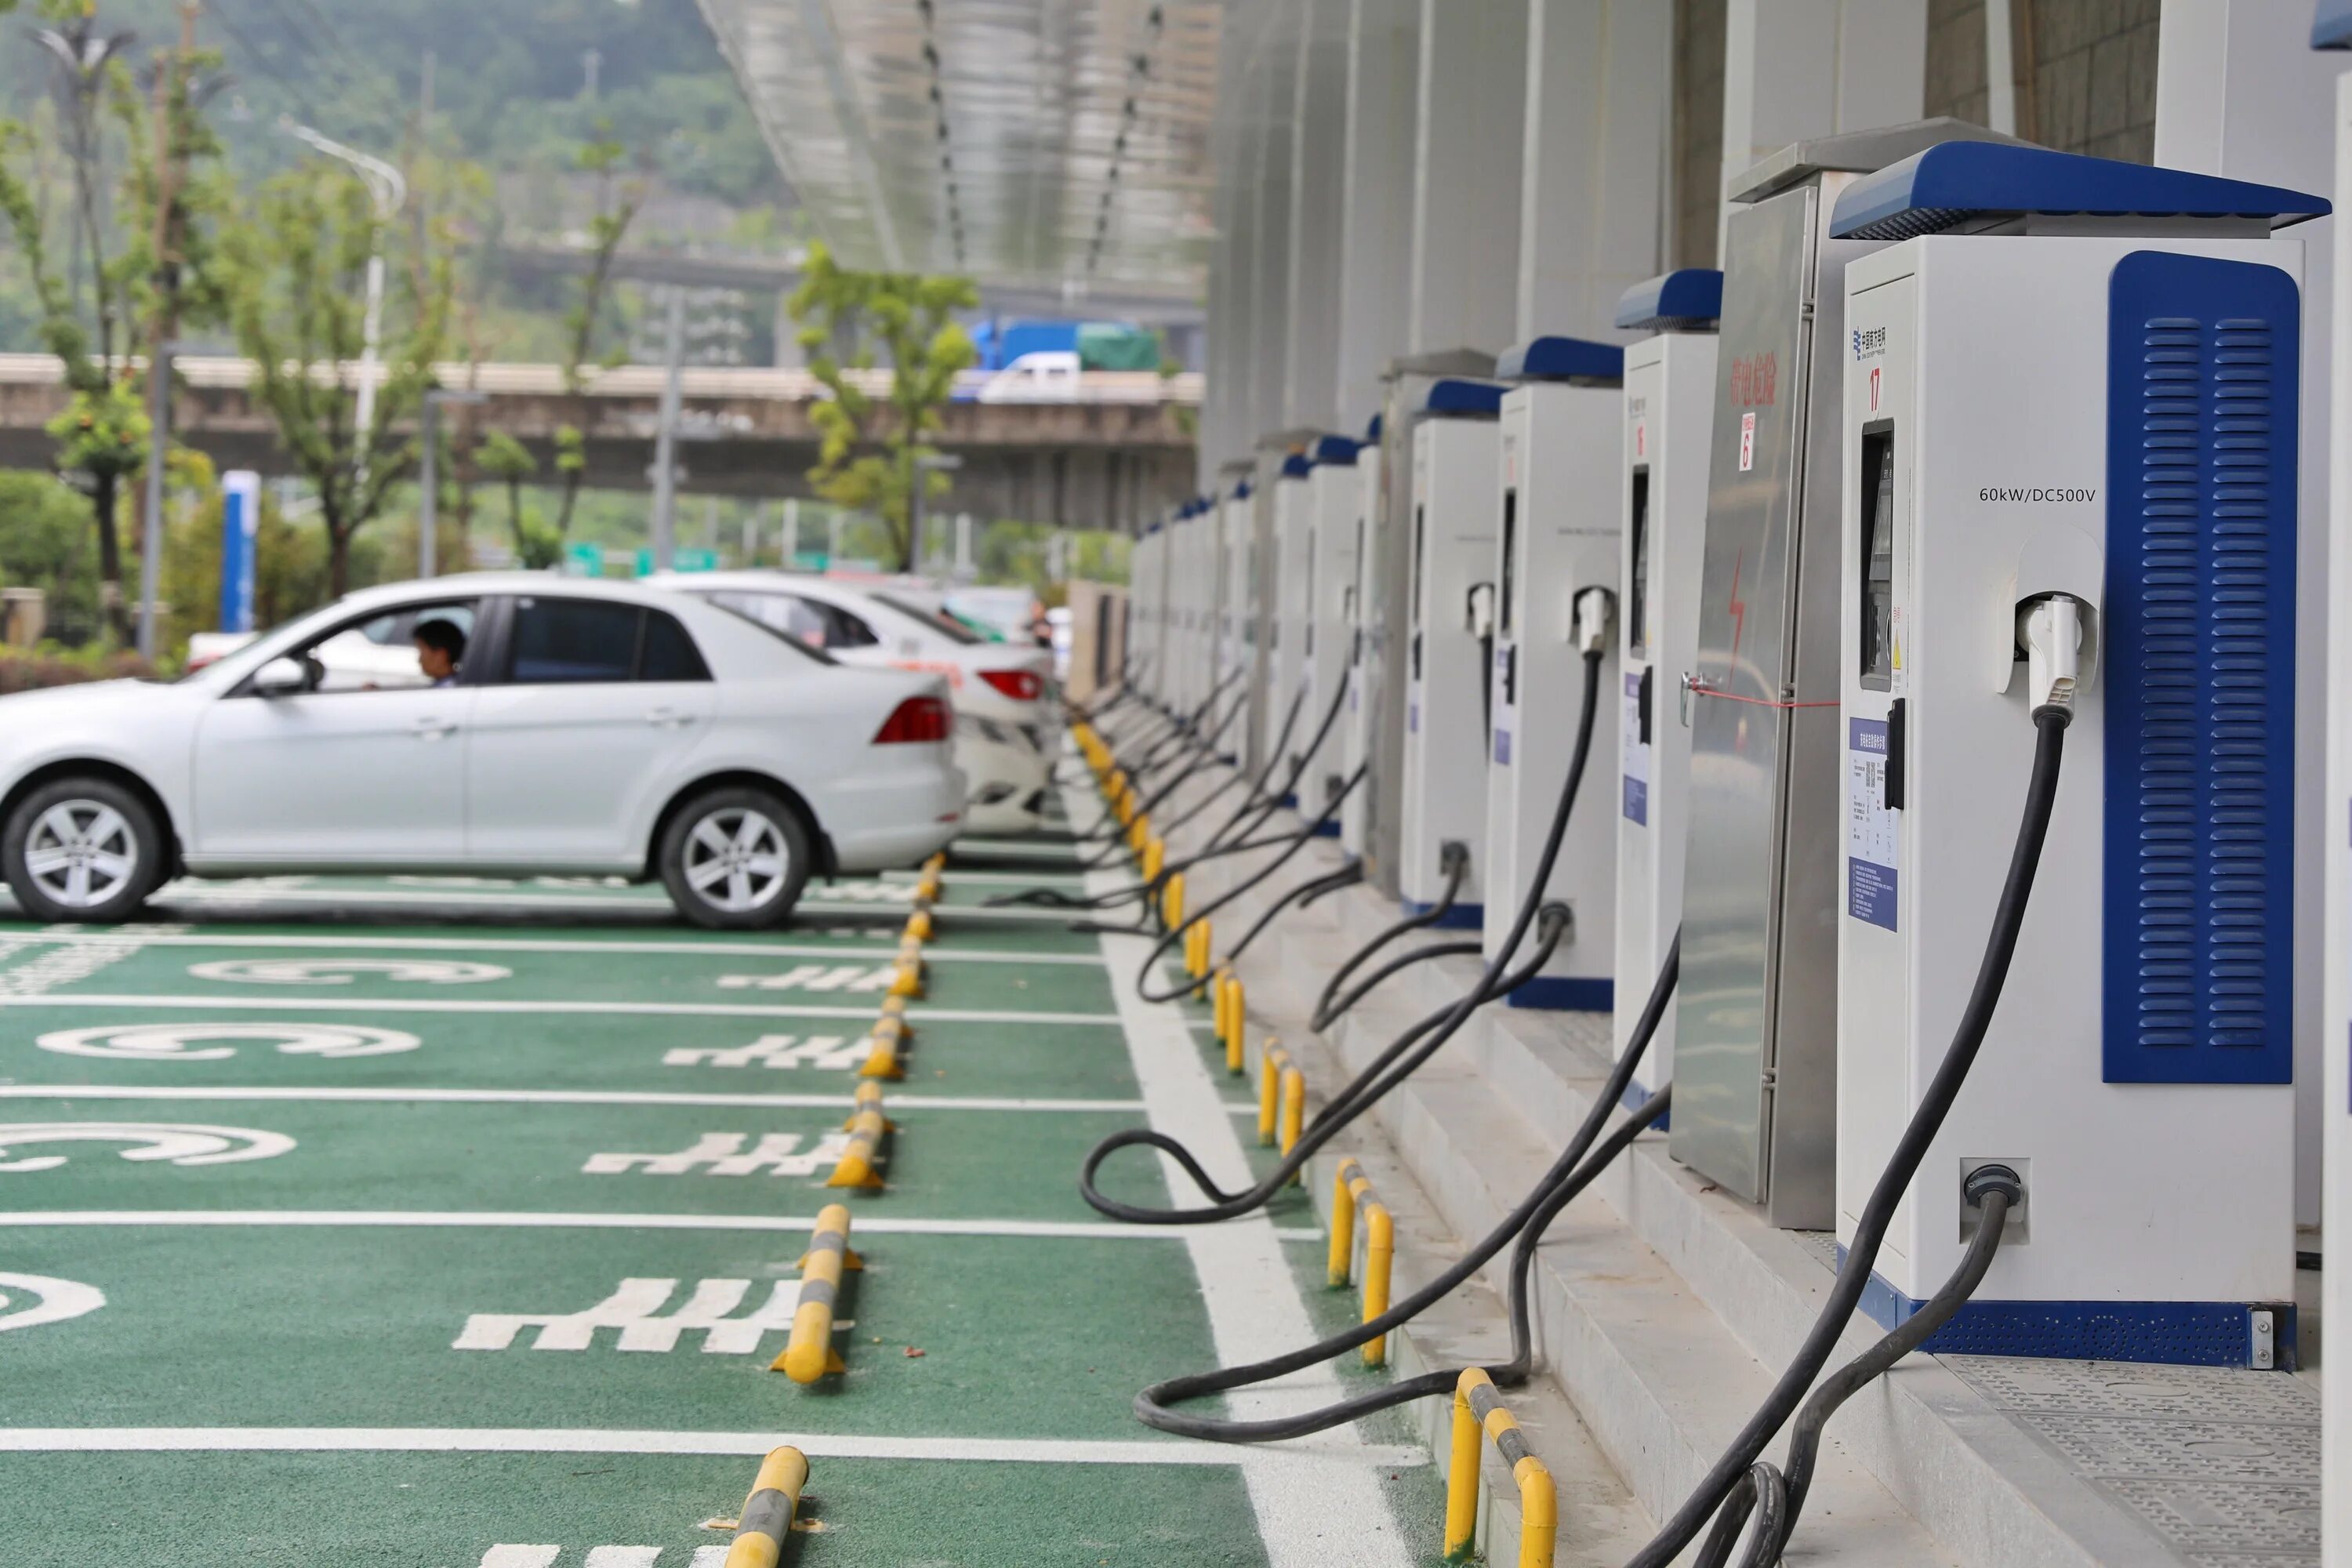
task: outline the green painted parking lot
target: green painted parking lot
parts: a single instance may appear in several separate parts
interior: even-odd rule
[[[1238,1226],[1139,1230],[1102,1220],[1076,1194],[1078,1160],[1106,1132],[1148,1122],[1261,1168],[1251,1089],[1217,1071],[1198,1006],[1150,1006],[1132,994],[1137,942],[1069,931],[1065,912],[983,906],[1024,887],[1082,888],[1049,849],[950,868],[898,1082],[878,1194],[827,1188],[913,889],[898,878],[822,889],[789,930],[745,937],[684,928],[654,889],[562,879],[277,878],[166,889],[141,925],[101,931],[0,921],[0,1564],[75,1562],[130,1530],[155,1559],[191,1568],[341,1562],[456,1568],[719,1568],[731,1517],[765,1447],[792,1441],[812,1455],[808,1521],[786,1561],[804,1564],[1404,1564],[1434,1559],[1437,1483],[1397,1419],[1277,1449],[1237,1449],[1160,1436],[1131,1418],[1133,1392],[1159,1376],[1283,1350],[1346,1319],[1349,1303],[1321,1288],[1321,1238],[1303,1193]],[[866,1268],[849,1277],[835,1333],[847,1370],[804,1387],[772,1371],[799,1296],[798,1259],[820,1207],[845,1196]],[[1154,1161],[1116,1163],[1104,1184],[1132,1202],[1169,1201]],[[1330,1383],[1260,1397],[1321,1402]]]

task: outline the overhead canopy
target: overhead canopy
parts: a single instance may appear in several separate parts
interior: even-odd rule
[[[1206,0],[698,0],[780,164],[818,233],[847,266],[968,273],[986,284],[1055,290],[1077,309],[1114,314],[1122,302],[1200,299],[1212,235],[1210,139],[1222,4]]]

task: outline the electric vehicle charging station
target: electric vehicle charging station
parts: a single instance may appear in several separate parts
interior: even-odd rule
[[[1616,994],[1629,1000],[1647,995],[1681,922],[1690,755],[1687,699],[1679,689],[1679,674],[1695,667],[1701,555],[1706,512],[1710,426],[1714,413],[1723,279],[1717,271],[1682,268],[1633,288],[1620,300],[1615,325],[1654,334],[1625,348],[1620,494],[1623,522],[1618,628],[1622,685],[1620,793],[1615,818],[1617,858]],[[1637,1105],[1672,1079],[1675,1018],[1671,1008],[1660,1018],[1629,1094]],[[1638,1020],[1639,1007],[1617,1008],[1613,1024],[1614,1052],[1622,1059]]]
[[[1329,435],[1315,443],[1307,479],[1307,525],[1301,591],[1297,596],[1303,632],[1300,717],[1285,765],[1297,764],[1300,811],[1311,817],[1322,812],[1346,783],[1341,729],[1352,716],[1345,709],[1318,744],[1315,731],[1349,679],[1363,490],[1356,441]],[[1326,834],[1339,834],[1339,823],[1326,824]],[[1357,790],[1346,798],[1351,804],[1362,791]]]
[[[1169,617],[1163,635],[1167,664],[1159,687],[1170,709],[1181,716],[1200,700],[1196,693],[1200,662],[1197,641],[1200,596],[1198,568],[1200,500],[1196,498],[1181,507],[1170,526],[1164,563],[1169,575]]]
[[[1367,768],[1379,744],[1379,702],[1370,689],[1370,666],[1381,654],[1372,637],[1375,624],[1385,625],[1377,603],[1381,553],[1377,549],[1386,524],[1388,461],[1383,416],[1375,415],[1354,459],[1353,548],[1349,595],[1344,604],[1347,623],[1344,679],[1349,691],[1339,727],[1342,781],[1364,768],[1367,775],[1343,803],[1340,815],[1340,847],[1349,858],[1365,859],[1370,851],[1375,797],[1381,785],[1376,772]]]
[[[1571,816],[1540,900],[1566,906],[1570,924],[1544,968],[1510,993],[1508,1005],[1606,1012],[1613,1005],[1616,837],[1605,782],[1620,746],[1618,616],[1622,526],[1616,473],[1623,427],[1623,351],[1616,344],[1544,336],[1508,351],[1497,363],[1497,375],[1513,384],[1500,397],[1496,544],[1480,582],[1492,616],[1486,697],[1485,888],[1499,918],[1528,900],[1574,754],[1588,655],[1600,656],[1600,672],[1580,804]],[[1485,955],[1491,963],[1511,929],[1509,919],[1485,921]]]
[[[1257,710],[1257,756],[1261,769],[1271,762],[1286,767],[1289,756],[1276,757],[1277,744],[1294,751],[1311,736],[1317,716],[1307,712],[1302,694],[1306,668],[1305,650],[1309,634],[1311,536],[1311,457],[1296,452],[1285,458],[1273,490],[1272,570],[1259,590],[1265,605],[1267,680],[1265,695]],[[1289,738],[1283,738],[1284,721],[1292,717],[1294,698],[1300,699]],[[1290,804],[1302,806],[1307,797],[1297,796]],[[1276,772],[1276,783],[1288,773]]]
[[[1159,644],[1159,631],[1163,619],[1168,590],[1164,561],[1167,523],[1163,519],[1148,522],[1130,552],[1130,600],[1128,622],[1127,656],[1122,683],[1134,682],[1157,689],[1163,663]],[[1139,681],[1138,671],[1147,671]]]
[[[1244,464],[1243,476],[1225,491],[1216,514],[1217,555],[1214,571],[1218,611],[1213,622],[1215,636],[1214,682],[1230,682],[1220,701],[1223,704],[1247,700],[1246,686],[1255,657],[1253,591],[1254,565],[1254,489]],[[1227,743],[1246,733],[1246,716],[1227,731]],[[1220,754],[1229,762],[1239,760],[1244,748],[1238,745]]]
[[[1978,1299],[1928,1343],[1981,1352],[2287,1367],[2294,1352],[2293,774],[2278,757],[2294,728],[2301,244],[2270,231],[2328,212],[2326,200],[2257,184],[2030,148],[1957,144],[1934,148],[1848,186],[1833,206],[1832,238],[1900,241],[1847,267],[1840,616],[1844,889],[1839,928],[1838,1227],[1843,1242],[1948,1047],[1978,970],[2035,750],[2035,710],[2072,706],[2065,760],[2021,937],[1980,1058],[1915,1179],[1878,1259],[1874,1314],[1892,1327],[1954,1270],[1971,1226],[1962,1182],[1978,1165],[2008,1165],[2025,1184]]]
[[[1677,679],[1690,690],[1690,761],[1680,982],[1675,1004],[1676,1065],[1671,1155],[1787,1228],[1828,1229],[1834,1224],[1836,934],[1841,897],[1837,630],[1840,377],[1829,373],[1844,351],[1843,268],[1876,243],[1831,237],[1826,226],[1837,195],[1855,179],[1944,141],[2011,141],[1959,121],[1938,120],[1795,143],[1727,184],[1724,286],[1695,663]]]
[[[1466,928],[1482,922],[1482,854],[1487,808],[1486,770],[1490,718],[1485,699],[1491,647],[1500,444],[1498,421],[1505,388],[1493,384],[1450,378],[1433,382],[1423,397],[1413,422],[1405,686],[1406,721],[1402,770],[1402,835],[1398,870],[1402,900],[1411,913],[1424,913],[1444,896],[1444,846],[1458,842],[1468,851],[1468,868],[1451,909],[1436,925]]]

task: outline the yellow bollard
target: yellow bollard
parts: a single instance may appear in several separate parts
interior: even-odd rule
[[[909,916],[904,931],[904,939],[916,942],[928,942],[933,936],[933,921],[929,910],[919,909]]]
[[[1222,1043],[1229,1030],[1230,970],[1220,967],[1214,978],[1212,990],[1213,1027],[1215,1037]]]
[[[910,960],[902,955],[897,964],[888,990],[889,996],[895,999],[912,997],[919,998],[923,994],[923,978],[919,960]]]
[[[1223,1037],[1228,1072],[1238,1075],[1245,1070],[1244,1057],[1247,1024],[1245,994],[1242,983],[1228,971],[1226,984],[1230,992],[1226,1031]]]
[[[1151,837],[1144,845],[1141,857],[1141,870],[1146,882],[1157,880],[1165,863],[1165,843],[1160,837]]]
[[[904,997],[894,994],[886,995],[880,1005],[880,1013],[883,1017],[896,1017],[903,1019],[906,1012],[906,1001]]]
[[[1304,1074],[1295,1067],[1288,1067],[1283,1071],[1280,1086],[1280,1124],[1279,1152],[1286,1159],[1296,1145],[1302,1131],[1305,1103]],[[1294,1172],[1290,1181],[1295,1185],[1302,1180],[1301,1173]]]
[[[845,1126],[852,1135],[826,1183],[827,1188],[853,1187],[866,1190],[879,1190],[885,1184],[875,1168],[879,1142],[891,1125],[883,1114],[883,1091],[879,1081],[866,1079],[857,1085],[854,1112]]]
[[[1260,1145],[1271,1146],[1276,1142],[1281,1079],[1289,1064],[1286,1052],[1270,1041],[1261,1053],[1260,1099],[1257,1131]]]
[[[1523,1432],[1500,1400],[1486,1373],[1475,1367],[1461,1373],[1454,1398],[1444,1551],[1449,1562],[1466,1559],[1475,1546],[1482,1432],[1492,1439],[1510,1468],[1522,1502],[1519,1568],[1552,1568],[1557,1524],[1557,1492],[1549,1471],[1527,1446]]]
[[[809,1474],[809,1463],[801,1450],[786,1445],[771,1450],[763,1460],[738,1521],[737,1530],[723,1563],[723,1568],[777,1568]]]
[[[877,1079],[898,1079],[904,1077],[902,1055],[908,1037],[908,1031],[901,1016],[887,1015],[878,1019],[869,1037],[869,1054],[859,1068],[860,1078]]]
[[[803,1277],[787,1348],[772,1363],[771,1371],[784,1371],[795,1383],[809,1384],[828,1373],[846,1370],[833,1342],[834,1321],[843,1271],[863,1268],[862,1260],[846,1247],[852,1222],[849,1208],[838,1203],[826,1205],[820,1213],[808,1247],[798,1262]]]
[[[1366,1255],[1360,1321],[1371,1322],[1387,1312],[1391,1304],[1391,1285],[1394,1249],[1393,1220],[1386,1206],[1376,1200],[1367,1204],[1365,1216]],[[1369,1340],[1362,1348],[1362,1363],[1370,1368],[1385,1365],[1386,1334]]]
[[[925,861],[922,868],[925,872],[935,877],[944,869],[947,862],[947,857],[945,851],[937,851]]]
[[[1353,1261],[1353,1240],[1357,1205],[1370,1187],[1358,1161],[1352,1156],[1342,1159],[1335,1169],[1327,1262],[1327,1284],[1335,1289],[1343,1288],[1349,1282]]]
[[[1164,886],[1162,900],[1163,917],[1167,925],[1171,928],[1181,925],[1184,920],[1185,889],[1183,873],[1178,872],[1169,876]]]

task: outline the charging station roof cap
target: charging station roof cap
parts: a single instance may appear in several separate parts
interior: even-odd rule
[[[1306,479],[1309,474],[1313,466],[1313,459],[1307,453],[1293,453],[1285,458],[1280,475],[1285,479]]]
[[[1456,378],[1444,378],[1432,383],[1422,396],[1417,412],[1426,416],[1446,417],[1498,417],[1505,388],[1496,384]]]
[[[1378,445],[1382,437],[1383,416],[1376,413],[1368,423],[1363,441],[1363,445]]]
[[[1613,324],[1620,329],[1655,332],[1712,330],[1721,318],[1723,272],[1706,268],[1680,268],[1633,286],[1620,299]]]
[[[1832,215],[1831,232],[1834,237],[1893,241],[1945,231],[1979,218],[2022,216],[2063,216],[2266,218],[2273,228],[2329,214],[2331,205],[2324,198],[2273,186],[2040,148],[1975,142],[1942,143],[1854,182],[1841,195]]]
[[[1538,337],[1507,350],[1497,360],[1496,375],[1510,381],[1554,381],[1622,382],[1623,350],[1618,345],[1564,336]]]
[[[1356,460],[1359,446],[1357,442],[1342,436],[1324,436],[1316,442],[1310,453],[1311,460],[1316,466],[1352,466]]]
[[[1232,499],[1235,500],[1245,500],[1252,498],[1253,489],[1249,481],[1245,479],[1237,482],[1232,493]]]
[[[2319,0],[2315,7],[2310,44],[2315,49],[2352,49],[2352,0]]]

